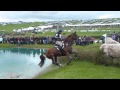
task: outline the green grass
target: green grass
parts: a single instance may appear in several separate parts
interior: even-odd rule
[[[11,48],[17,47],[17,45],[11,44],[0,44],[0,48],[10,48],[13,47]]]
[[[51,48],[55,46],[52,44],[47,45],[49,44],[42,44],[38,45],[36,44],[34,45],[21,45],[21,47],[26,48]],[[0,44],[0,48],[14,48],[19,47],[17,44]]]
[[[71,64],[61,68],[55,70],[50,72],[48,72],[42,75],[36,77],[36,79],[120,79],[120,68],[108,66],[96,65],[92,63],[85,61],[75,60],[77,61],[73,61]],[[57,67],[56,65],[55,67]]]
[[[54,46],[54,44],[35,44],[33,45],[21,45],[21,47],[26,48],[53,48]],[[82,49],[86,49],[84,48],[89,49],[90,48],[99,47],[101,45],[99,44],[90,44],[92,45],[85,46],[81,46],[73,45],[73,48],[80,49],[81,50]],[[14,47],[18,47],[18,45],[16,44],[0,44],[0,47],[5,48]]]

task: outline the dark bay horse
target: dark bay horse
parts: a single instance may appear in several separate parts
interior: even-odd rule
[[[52,60],[52,64],[57,64],[55,65],[62,66],[58,63],[57,58],[57,57],[64,56],[68,56],[69,60],[70,61],[66,64],[69,64],[72,60],[74,58],[72,58],[71,54],[75,54],[75,58],[74,59],[77,58],[77,53],[72,51],[72,46],[74,42],[74,41],[78,39],[78,34],[77,36],[76,32],[73,33],[66,38],[64,42],[65,45],[63,49],[62,50],[62,54],[59,53],[57,48],[55,47],[51,48],[47,50],[46,55],[47,58]],[[42,67],[45,60],[45,58],[41,59],[41,62],[39,63],[40,67]]]

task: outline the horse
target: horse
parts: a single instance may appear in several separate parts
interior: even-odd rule
[[[45,55],[46,55],[47,58],[52,60],[52,64],[59,65],[57,66],[61,67],[61,65],[59,62],[58,64],[57,57],[64,56],[68,56],[69,60],[67,64],[68,65],[73,59],[71,56],[71,54],[75,54],[74,60],[75,59],[77,58],[77,53],[72,51],[72,46],[75,40],[78,40],[79,37],[78,36],[75,31],[74,33],[73,33],[66,38],[64,42],[64,46],[65,45],[63,49],[61,50],[62,54],[61,55],[56,47],[55,47],[48,49]],[[41,68],[44,64],[45,58],[42,58],[40,63],[39,64]]]

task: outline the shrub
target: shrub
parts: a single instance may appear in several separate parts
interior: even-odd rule
[[[113,59],[105,54],[103,51],[104,50],[95,49],[91,50],[93,49],[80,49],[82,50],[78,50],[78,56],[79,60],[85,60],[95,63],[93,64],[98,64],[108,66],[115,66],[120,67],[120,58],[113,58]]]

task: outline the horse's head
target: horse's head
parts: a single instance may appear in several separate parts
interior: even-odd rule
[[[72,39],[74,40],[78,40],[79,37],[78,36],[75,31],[72,35]]]
[[[67,37],[65,41],[63,41],[67,43],[67,44],[71,46],[72,44],[73,46],[73,41],[76,40],[78,40],[79,37],[78,36],[75,31],[74,33],[73,33]]]

